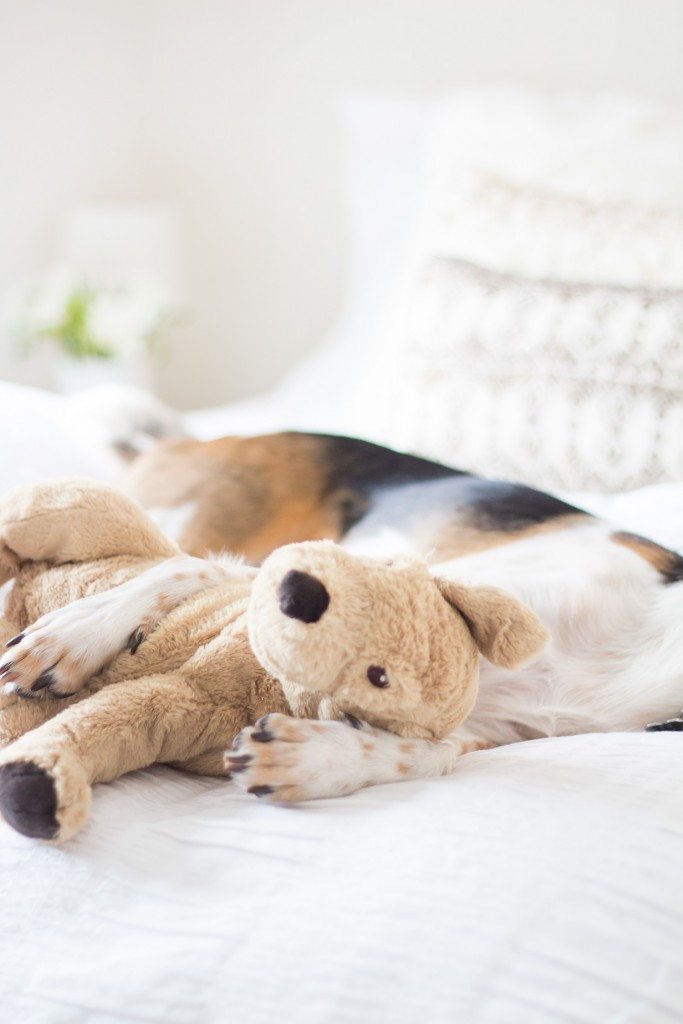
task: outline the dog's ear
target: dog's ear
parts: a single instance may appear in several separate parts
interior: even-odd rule
[[[534,612],[511,595],[495,587],[483,586],[471,586],[434,576],[437,587],[447,602],[463,616],[480,651],[492,664],[511,669],[519,667],[541,651],[549,639],[549,634]]]

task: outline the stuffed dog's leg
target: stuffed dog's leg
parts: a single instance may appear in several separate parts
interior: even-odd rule
[[[0,502],[0,584],[14,576],[21,565],[30,562],[47,562],[55,564],[96,560],[122,554],[146,559],[165,558],[180,554],[180,549],[163,535],[139,505],[117,490],[89,481],[66,479],[20,489],[5,496]]]
[[[196,692],[188,680],[178,673],[172,675],[150,676],[109,687],[67,708],[57,716],[13,742],[0,756],[0,811],[8,823],[25,835],[47,839],[65,839],[74,834],[87,818],[93,782],[112,780],[127,772],[158,762],[180,761],[195,753],[194,745],[204,730],[210,730],[214,707]]]
[[[346,715],[339,721],[314,721],[293,718],[280,714],[269,714],[241,732],[236,739],[234,749],[226,755],[226,764],[240,787],[261,798],[275,802],[290,803],[346,795],[366,786],[451,774],[463,754],[486,748],[490,744],[455,735],[442,741],[402,738]]]

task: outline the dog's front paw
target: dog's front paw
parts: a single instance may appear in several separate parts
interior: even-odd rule
[[[44,695],[57,698],[65,698],[71,696],[81,688],[87,677],[83,671],[85,665],[78,650],[73,651],[66,636],[40,621],[9,641],[7,650],[0,660],[0,681],[6,694],[15,694],[24,698],[32,698]]]
[[[67,698],[80,691],[90,678],[98,672],[122,647],[114,638],[114,622],[105,635],[102,614],[104,604],[89,598],[76,601],[41,618],[7,643],[7,649],[0,660],[0,682],[6,694],[14,693],[21,697],[31,698],[43,695],[55,698]],[[126,647],[134,654],[143,638],[142,630],[136,630],[128,640]]]
[[[264,800],[277,803],[291,803],[350,794],[370,782],[368,766],[373,744],[369,728],[356,720],[345,722],[295,719],[276,712],[261,717],[253,727],[246,727],[235,739],[233,749],[226,754],[225,763],[231,777],[245,791]]]

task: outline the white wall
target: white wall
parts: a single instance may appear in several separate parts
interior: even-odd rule
[[[145,108],[151,98],[149,78],[145,71],[151,9],[132,0],[118,0],[114,3],[52,2],[0,0],[0,289],[17,277],[35,272],[55,258],[65,212],[78,202],[145,196],[146,123]],[[14,365],[5,339],[0,351],[0,374],[5,377],[41,382],[40,367]],[[133,22],[140,24],[138,32],[130,32]]]
[[[56,253],[63,216],[72,203],[104,199],[159,200],[170,203],[179,216],[187,294],[195,319],[179,336],[180,350],[163,378],[163,395],[181,407],[218,402],[266,387],[324,335],[344,301],[346,245],[343,216],[342,142],[335,116],[335,99],[347,90],[421,94],[450,90],[462,84],[508,82],[540,88],[624,92],[683,103],[683,2],[679,0],[21,0],[0,0],[0,287],[14,276],[41,267]],[[16,365],[0,350],[0,374],[15,378],[29,371]]]

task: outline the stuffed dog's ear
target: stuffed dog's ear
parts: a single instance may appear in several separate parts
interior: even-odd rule
[[[544,647],[549,638],[549,634],[533,611],[509,594],[495,587],[466,585],[439,577],[434,577],[437,587],[447,602],[463,616],[480,651],[492,664],[510,669],[516,668],[528,661]]]

